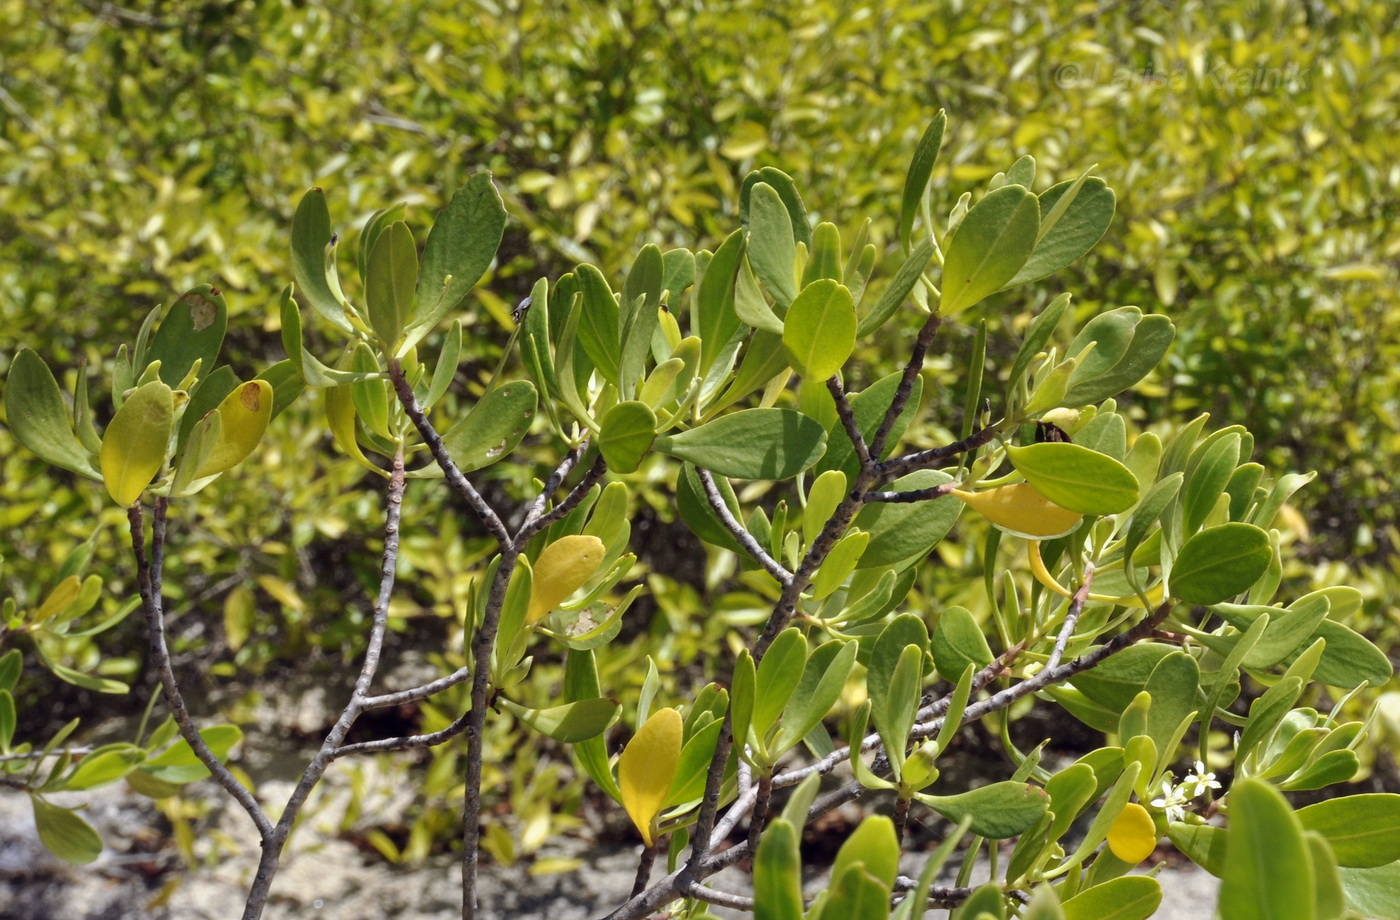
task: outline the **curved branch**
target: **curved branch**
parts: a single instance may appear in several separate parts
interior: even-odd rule
[[[993,425],[981,429],[960,440],[944,446],[918,451],[883,461],[877,465],[881,478],[890,478],[931,466],[936,463],[976,449],[994,440],[1000,432],[1000,427]]]
[[[711,472],[703,468],[697,467],[697,471],[710,505],[726,528],[740,545],[771,575],[786,588],[794,581],[792,573],[770,556],[757,540],[733,515],[719,490]]]

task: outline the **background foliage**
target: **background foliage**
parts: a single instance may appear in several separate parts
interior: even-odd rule
[[[148,309],[203,281],[217,284],[230,300],[230,360],[242,377],[281,357],[274,298],[289,273],[285,238],[301,190],[321,185],[347,234],[375,209],[406,199],[419,226],[476,167],[491,168],[512,216],[499,264],[466,305],[473,373],[459,378],[456,397],[481,388],[507,337],[510,309],[540,275],[555,277],[587,258],[615,277],[642,243],[710,245],[737,223],[738,182],[751,168],[775,164],[794,176],[814,220],[871,217],[886,276],[894,270],[899,173],[930,114],[942,106],[958,115],[935,174],[935,212],[954,204],[944,188],[979,182],[1033,150],[1043,186],[1076,175],[1093,162],[1120,195],[1116,222],[1089,258],[987,315],[1012,315],[1066,286],[1103,300],[1076,304],[1084,315],[1126,303],[1172,314],[1180,334],[1163,372],[1140,388],[1131,410],[1143,420],[1212,412],[1213,424],[1248,423],[1268,467],[1323,470],[1322,480],[1300,495],[1301,582],[1338,583],[1345,567],[1368,593],[1361,629],[1395,635],[1396,507],[1390,472],[1400,451],[1397,397],[1397,138],[1390,126],[1400,93],[1399,11],[1387,2],[1290,3],[788,4],[745,2],[373,3],[276,0],[57,6],[0,0],[0,375],[19,343],[42,343],[50,363],[68,372],[106,359],[99,341],[130,340]],[[209,489],[219,516],[189,522],[167,582],[179,653],[206,664],[210,683],[234,671],[277,672],[296,661],[331,671],[359,649],[380,501],[353,462],[333,463],[320,405],[308,397],[279,419],[254,462]],[[2,593],[32,607],[100,512],[112,525],[96,543],[112,613],[135,590],[121,556],[120,515],[86,483],[40,477],[40,464],[0,432],[0,554],[7,560]],[[639,506],[633,530],[656,598],[627,615],[637,658],[603,663],[639,684],[644,654],[674,662],[678,687],[700,674],[686,669],[751,612],[740,607],[700,621],[692,613],[730,567],[665,519],[658,500]],[[401,644],[452,656],[452,615],[465,602],[466,570],[486,546],[460,519],[448,518],[404,547],[404,581],[418,586],[395,607]],[[69,651],[113,676],[140,677],[135,621]],[[962,396],[936,385],[960,375],[972,330],[960,329],[926,374],[925,398],[956,405]],[[75,694],[23,710],[39,721],[96,709],[102,700]],[[943,583],[935,572],[920,589],[969,606],[980,586]],[[861,356],[873,379],[889,370],[875,352]],[[228,703],[231,718],[250,718],[247,696]],[[441,826],[444,814],[425,804],[424,827]],[[413,484],[410,505],[441,485]]]

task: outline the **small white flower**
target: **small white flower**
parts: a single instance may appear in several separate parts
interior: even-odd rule
[[[1205,765],[1202,761],[1198,760],[1195,763],[1195,772],[1187,775],[1183,781],[1183,788],[1190,787],[1189,798],[1195,798],[1206,794],[1208,790],[1220,789],[1222,785],[1216,780],[1214,772],[1208,772]]]
[[[1185,786],[1173,787],[1169,776],[1163,778],[1161,785],[1162,795],[1150,801],[1153,806],[1164,810],[1169,820],[1180,821],[1184,819],[1185,807],[1191,797],[1186,792]]]

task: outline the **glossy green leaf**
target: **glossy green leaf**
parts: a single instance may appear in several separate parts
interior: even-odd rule
[[[1040,280],[1066,267],[1088,252],[1104,235],[1112,221],[1116,204],[1116,195],[1101,178],[1092,177],[1081,180],[1067,180],[1051,187],[1038,197],[1041,220],[1038,240],[1029,258],[1006,286],[1010,287]],[[1062,197],[1077,186],[1074,196],[1066,208],[1059,209]]]
[[[416,245],[411,232],[404,222],[396,221],[381,234],[371,251],[368,262],[365,294],[370,322],[377,336],[392,353],[402,339],[409,316],[418,279],[418,258]]]
[[[1079,406],[1093,404],[1118,394],[1133,386],[1159,365],[1175,337],[1174,327],[1167,317],[1153,314],[1134,319],[1131,325],[1131,338],[1123,347],[1121,356],[1105,367],[1100,363],[1111,353],[1101,342],[1074,371],[1070,378],[1069,386],[1060,404],[1068,406]],[[1126,307],[1100,316],[1113,316],[1123,311],[1140,312]],[[1094,324],[1092,320],[1076,340],[1076,344]],[[1068,354],[1077,356],[1082,350],[1072,345]]]
[[[892,620],[878,636],[871,649],[866,681],[869,696],[872,705],[871,716],[887,751],[903,753],[921,693],[924,655],[929,644],[928,631],[921,618],[913,614],[903,614]]]
[[[1132,507],[1138,499],[1138,484],[1131,472],[1121,463],[1111,458],[1075,444],[1046,442],[1022,447],[1007,447],[1007,454],[1012,464],[1046,499],[1063,508],[1080,513],[1098,515],[1119,513]]]
[[[787,210],[794,241],[803,243],[810,251],[812,243],[805,206],[792,178],[780,169],[769,165],[750,172],[744,179],[740,191],[740,211],[741,221],[746,228],[751,222],[751,198],[754,187],[761,182],[773,188]]]
[[[1349,689],[1358,686],[1365,680],[1372,686],[1381,686],[1392,676],[1392,667],[1387,656],[1371,642],[1356,632],[1330,618],[1322,618],[1316,628],[1301,644],[1304,648],[1319,639],[1325,640],[1325,648],[1312,676],[1318,682]],[[1243,629],[1256,620],[1262,611],[1272,608],[1218,604],[1222,617],[1238,628]],[[1310,601],[1310,597],[1301,598],[1293,606],[1293,612],[1306,611],[1304,603]]]
[[[1373,920],[1400,920],[1400,899],[1395,896],[1400,889],[1400,862],[1395,862],[1372,869],[1339,868],[1339,872],[1342,882],[1348,907]]]
[[[776,637],[758,665],[755,697],[750,721],[756,734],[761,740],[767,734],[791,699],[801,679],[808,655],[807,644],[800,630],[790,626]]]
[[[32,350],[22,347],[14,356],[6,383],[5,402],[7,422],[16,439],[45,462],[96,479],[102,477],[94,464],[94,458],[80,443],[75,435],[69,412],[55,378],[44,361]]]
[[[1072,679],[1073,685],[1097,703],[1121,713],[1145,687],[1152,673],[1162,659],[1179,651],[1175,646],[1148,642],[1133,645],[1116,654],[1105,659],[1093,668],[1076,675]]]
[[[295,283],[316,313],[345,333],[351,332],[351,326],[344,314],[344,308],[332,291],[326,272],[326,253],[333,240],[329,213],[324,194],[320,188],[312,188],[301,199],[294,214],[291,233],[291,259]]]
[[[412,324],[403,347],[410,347],[435,327],[447,313],[457,308],[491,264],[499,247],[506,221],[504,205],[487,171],[474,173],[454,194],[448,204],[437,216],[426,240],[416,284]]]
[[[881,815],[867,815],[839,849],[832,867],[832,878],[839,878],[852,866],[861,865],[888,890],[892,887],[898,872],[900,849],[893,823],[888,817]]]
[[[654,445],[657,450],[722,475],[736,478],[781,480],[791,478],[814,464],[826,448],[826,432],[820,424],[793,410],[774,408],[756,408],[729,413],[687,431],[657,437]]]
[[[1266,783],[1248,778],[1236,781],[1229,793],[1229,841],[1217,910],[1220,916],[1232,920],[1315,920],[1313,873],[1307,847],[1298,820],[1281,794]]]
[[[972,665],[979,669],[991,663],[993,656],[986,639],[971,612],[960,606],[950,606],[941,613],[931,639],[931,648],[937,672],[946,680],[957,682],[967,667]]]
[[[83,865],[93,862],[102,853],[103,843],[97,832],[73,810],[53,805],[35,795],[30,795],[36,828],[41,842],[53,854],[66,862]]]
[[[843,269],[840,230],[831,222],[822,222],[814,229],[812,247],[802,280],[803,288],[818,280],[827,279],[842,283]]]
[[[795,243],[792,220],[787,206],[775,188],[765,182],[760,182],[752,186],[749,197],[747,250],[749,260],[756,275],[776,301],[780,317],[797,295],[794,269]]]
[[[792,823],[781,817],[772,821],[763,833],[753,862],[754,908],[754,920],[802,920],[803,906],[798,832]]]
[[[837,703],[856,660],[857,643],[834,640],[817,647],[809,657],[795,690],[779,722],[779,729],[773,744],[775,755],[791,748],[808,736]]]
[[[783,343],[793,367],[805,378],[825,379],[835,374],[849,357],[854,347],[856,335],[856,319],[850,291],[836,281],[824,279],[809,284],[791,303],[782,329]]]
[[[1233,522],[1203,530],[1191,536],[1182,547],[1171,570],[1169,588],[1171,595],[1189,603],[1208,605],[1215,604],[1248,590],[1265,572],[1273,555],[1267,533],[1252,525]]]
[[[1162,887],[1154,877],[1132,876],[1113,879],[1088,889],[1063,903],[1064,920],[1145,920],[1155,913],[1162,900]]]
[[[1165,656],[1153,670],[1144,688],[1153,700],[1147,715],[1146,733],[1153,741],[1163,764],[1174,760],[1177,732],[1182,723],[1199,709],[1196,699],[1200,684],[1199,668],[1195,658],[1183,651]]]
[[[619,380],[624,397],[633,398],[637,384],[642,378],[646,360],[651,352],[653,335],[657,331],[659,320],[658,313],[661,303],[664,263],[659,248],[653,245],[643,247],[634,261],[623,287],[619,317],[621,348],[619,363]]]
[[[1005,286],[1025,264],[1035,246],[1040,218],[1037,198],[1022,187],[1013,185],[1000,188],[987,194],[970,209],[946,248],[939,313],[950,316],[970,307]]]
[[[103,479],[109,494],[116,503],[124,507],[135,502],[165,463],[174,421],[174,400],[171,388],[157,379],[139,388],[126,399],[104,432],[100,462]]]
[[[142,769],[157,778],[169,783],[184,784],[206,778],[210,774],[184,738],[176,741],[170,748],[147,760]],[[235,725],[223,724],[200,730],[199,735],[218,760],[225,761],[231,750],[243,737],[242,731]]]
[[[617,473],[630,473],[635,471],[655,440],[656,417],[650,407],[641,402],[629,401],[615,404],[602,419],[602,432],[598,437],[598,446],[610,470]]]
[[[870,542],[858,565],[860,569],[889,566],[902,566],[922,559],[948,534],[962,509],[963,504],[950,496],[925,502],[905,503],[869,503],[855,517],[854,526],[871,534]],[[935,470],[921,470],[900,478],[889,485],[889,489],[896,491],[912,491],[935,487],[951,481],[949,474]]]
[[[619,308],[612,290],[599,270],[590,264],[584,264],[577,267],[575,275],[583,298],[571,304],[570,309],[579,311],[577,323],[577,338],[585,353],[605,379],[617,385],[619,380],[621,334]]]
[[[510,454],[528,432],[538,405],[538,395],[533,384],[526,380],[518,380],[500,385],[484,394],[471,411],[443,434],[443,443],[460,470],[464,473],[483,468]]]
[[[1189,824],[1182,822],[1171,822],[1168,827],[1167,835],[1174,845],[1193,862],[1214,876],[1220,877],[1224,870],[1229,831],[1225,828],[1206,825]]]
[[[748,260],[744,259],[740,263],[735,277],[733,295],[733,309],[738,318],[748,325],[760,330],[781,336],[784,331],[784,322],[768,303]]]
[[[1043,351],[1053,335],[1057,326],[1069,308],[1072,296],[1066,292],[1057,296],[1031,322],[1027,328],[1023,341],[1016,354],[1007,383],[1009,387],[1016,387],[1038,353]]]
[[[1325,838],[1333,851],[1338,865],[1351,868],[1375,868],[1400,860],[1400,795],[1376,793],[1351,795],[1323,801],[1298,810],[1297,817],[1303,829],[1317,832]]]
[[[935,244],[931,239],[923,242],[911,252],[884,290],[872,309],[859,318],[856,335],[862,338],[880,327],[896,313],[916,286],[932,258]]]
[[[970,816],[972,832],[991,839],[1005,839],[1022,833],[1034,824],[1047,810],[1049,800],[1043,789],[1020,782],[1004,781],[979,787],[968,792],[952,796],[916,795],[919,800],[951,820],[958,821]]]
[[[694,464],[682,464],[677,476],[677,489],[676,498],[677,510],[682,520],[696,535],[706,542],[740,553],[745,552],[711,507]],[[714,480],[731,514],[737,520],[740,515],[739,505],[727,478],[718,475]]]
[[[598,698],[601,694],[594,651],[572,649],[567,652],[564,670],[564,698],[571,701]],[[596,736],[570,746],[578,763],[602,790],[616,801],[621,802],[621,795],[610,767],[606,744],[602,736]]]
[[[715,252],[704,272],[697,290],[693,307],[692,329],[698,331],[702,344],[700,374],[707,374],[727,345],[743,326],[735,311],[735,279],[744,254],[745,240],[743,232],[736,230],[728,236]]]
[[[160,379],[173,388],[178,388],[196,361],[200,362],[201,378],[213,371],[226,332],[228,308],[222,293],[207,283],[186,292],[172,305],[156,331],[145,356],[146,362],[161,361]]]
[[[907,170],[902,193],[899,232],[899,242],[906,251],[911,247],[911,231],[925,195],[944,135],[947,123],[946,111],[940,109],[923,133]]]
[[[1236,434],[1204,445],[1199,459],[1195,459],[1194,468],[1188,467],[1189,477],[1187,481],[1182,503],[1182,524],[1184,533],[1193,534],[1198,531],[1224,491],[1240,458],[1240,437]]]
[[[621,705],[611,699],[599,698],[580,700],[544,709],[529,709],[503,697],[498,699],[498,704],[514,715],[527,726],[555,740],[572,744],[601,735],[620,715]]]

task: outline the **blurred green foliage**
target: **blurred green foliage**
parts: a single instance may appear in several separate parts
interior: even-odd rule
[[[230,0],[194,5],[0,2],[0,376],[19,343],[40,343],[65,387],[115,339],[129,341],[150,307],[202,282],[224,290],[233,320],[226,353],[242,379],[281,356],[274,296],[290,273],[285,238],[300,189],[323,186],[346,233],[376,209],[404,199],[418,228],[477,167],[492,169],[512,217],[497,265],[465,304],[468,368],[444,404],[479,394],[506,341],[510,309],[541,274],[553,278],[586,258],[615,278],[642,243],[714,247],[738,221],[739,181],[751,168],[775,164],[794,176],[814,220],[870,215],[883,278],[897,269],[898,174],[869,165],[905,163],[931,113],[944,106],[959,116],[934,175],[934,212],[955,204],[948,190],[983,181],[1033,149],[1044,187],[1095,164],[1119,194],[1118,218],[1090,257],[987,314],[1017,316],[1067,286],[1103,300],[1076,302],[1077,319],[1126,303],[1171,313],[1179,333],[1172,355],[1127,408],[1139,420],[1213,415],[1212,425],[1248,422],[1266,466],[1322,470],[1322,481],[1298,497],[1314,527],[1310,578],[1340,584],[1339,566],[1366,565],[1368,629],[1397,629],[1385,590],[1396,582],[1397,507],[1389,469],[1400,454],[1396,375],[1400,312],[1396,297],[1397,138],[1391,125],[1400,95],[1400,11],[1387,2],[955,3],[584,2]],[[329,672],[360,649],[375,572],[380,501],[359,466],[332,457],[318,397],[306,397],[277,421],[253,461],[207,490],[218,517],[177,519],[167,587],[176,649],[215,662],[207,680],[305,659]],[[121,517],[97,490],[45,471],[0,428],[0,554],[6,558],[4,593],[32,606],[98,517],[110,524],[95,548],[110,591],[100,603],[111,614],[134,590],[122,552]],[[657,602],[628,615],[636,652],[673,662],[677,679],[703,682],[694,664],[763,607],[731,592],[717,618],[689,615],[734,566],[671,525],[665,503],[643,490],[634,527]],[[461,662],[454,622],[465,606],[470,570],[489,545],[452,515],[404,545],[402,579],[416,589],[395,602],[397,641]],[[952,408],[974,331],[959,328],[925,368],[925,399]],[[926,566],[919,590],[979,611],[981,588]],[[130,655],[140,625],[130,621],[99,639],[106,653]],[[635,661],[600,661],[608,685],[640,684]],[[974,558],[972,533],[938,547],[946,557]],[[881,350],[856,356],[873,381],[888,371]],[[429,482],[410,487],[409,504],[446,494]],[[490,471],[523,485],[525,465]]]

